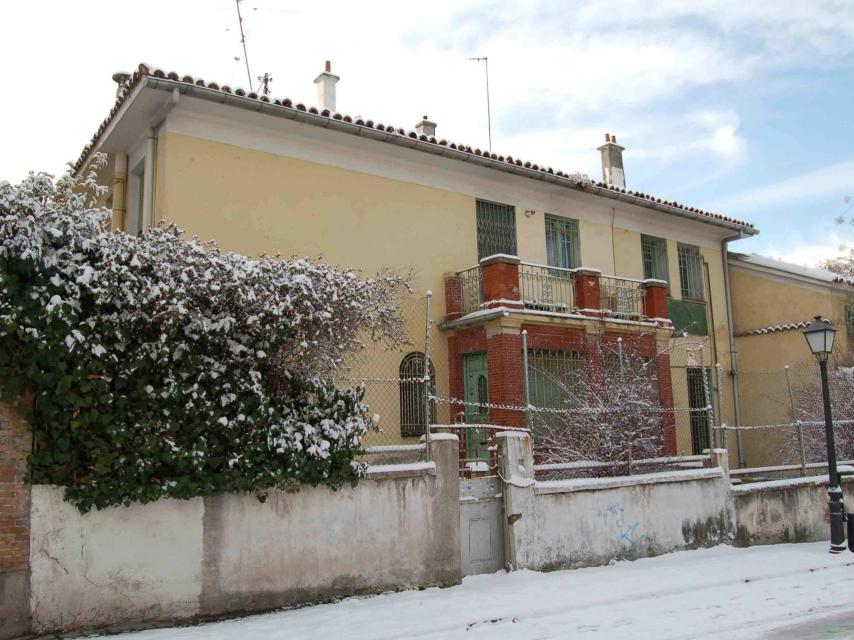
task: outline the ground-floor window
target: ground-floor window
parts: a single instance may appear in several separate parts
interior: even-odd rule
[[[399,372],[400,384],[400,417],[401,435],[411,437],[424,435],[427,422],[425,396],[427,389],[427,384],[424,380],[425,368],[425,355],[420,352],[414,352],[406,355],[401,362]],[[435,373],[431,362],[429,366],[430,376],[430,393],[435,395]],[[430,401],[430,421],[435,422],[435,402]]]
[[[710,448],[709,429],[709,418],[706,399],[711,397],[710,390],[706,389],[707,382],[709,378],[709,371],[707,367],[705,376],[701,367],[690,367],[686,369],[692,446],[693,454],[698,455]]]

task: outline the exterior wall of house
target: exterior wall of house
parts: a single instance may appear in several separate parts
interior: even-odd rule
[[[806,279],[777,270],[762,270],[731,258],[731,276],[735,335],[738,354],[741,421],[743,425],[761,425],[787,423],[793,420],[785,370],[786,365],[790,367],[790,379],[795,390],[802,386],[818,383],[818,368],[799,327],[758,334],[749,332],[780,325],[808,322],[817,314],[829,319],[837,329],[834,351],[836,362],[848,362],[853,344],[847,333],[845,307],[854,292],[854,287]],[[746,431],[743,435],[748,466],[768,466],[782,463],[781,449],[785,441],[795,437],[795,430],[791,428]]]
[[[411,272],[415,293],[432,290],[434,326],[444,318],[443,275],[477,265],[476,200],[480,198],[515,206],[518,252],[523,261],[546,264],[544,213],[578,219],[582,265],[619,277],[642,279],[640,233],[667,238],[672,296],[680,298],[676,242],[700,246],[710,268],[718,357],[713,359],[709,345],[706,363],[718,359],[728,368],[726,334],[720,240],[727,230],[565,188],[295,122],[186,98],[170,113],[157,141],[155,220],[168,220],[203,239],[216,238],[225,249],[253,255],[261,252],[316,256],[336,265],[358,267],[368,274],[387,267],[400,272]],[[431,347],[439,396],[449,391],[447,335],[435,329]],[[423,315],[411,314],[412,350],[423,350]],[[686,358],[683,347],[670,344],[674,366]],[[680,453],[690,449],[690,433],[679,435]],[[684,372],[674,370],[673,383],[676,400]],[[439,405],[440,420],[451,419],[445,406]],[[386,415],[394,413],[393,402],[384,401]],[[700,342],[703,338],[692,336],[677,343]],[[397,377],[390,362],[384,377]]]

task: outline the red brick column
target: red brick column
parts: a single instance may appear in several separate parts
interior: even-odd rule
[[[496,255],[482,259],[480,263],[483,280],[483,300],[484,308],[490,308],[502,306],[507,307],[522,307],[519,283],[519,269],[520,259],[514,256]]]
[[[29,600],[30,486],[24,482],[27,469],[27,459],[31,451],[32,439],[28,424],[17,409],[4,403],[0,403],[0,637],[12,637],[29,632]]]
[[[595,311],[601,309],[600,280],[600,271],[589,269],[584,269],[575,271],[573,276],[574,284],[575,307],[584,312],[594,310],[588,315],[599,315]]]
[[[503,329],[487,337],[488,394],[490,404],[501,404],[521,407],[524,403],[521,332],[517,329]],[[525,411],[491,408],[489,412],[490,423],[499,425],[525,427]]]
[[[445,319],[449,321],[459,318],[463,315],[463,302],[462,281],[459,275],[453,272],[444,274],[445,301],[446,307]]]
[[[658,384],[659,401],[663,411],[661,420],[663,435],[664,454],[673,456],[677,454],[676,437],[676,427],[675,416],[672,410],[674,405],[673,398],[672,376],[669,356],[666,352],[656,356],[656,372]]]
[[[648,318],[658,318],[665,319],[669,318],[669,313],[667,299],[667,282],[660,280],[647,280],[643,282],[644,294],[644,315]]]

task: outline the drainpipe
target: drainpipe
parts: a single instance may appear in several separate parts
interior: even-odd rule
[[[115,154],[114,167],[114,172],[112,186],[112,206],[113,210],[112,215],[111,227],[113,231],[125,229],[126,206],[125,201],[127,189],[127,174],[128,158],[126,153],[120,152]]]
[[[734,339],[734,335],[730,273],[728,254],[728,243],[733,240],[744,238],[744,233],[740,232],[736,235],[724,238],[721,243],[722,251],[728,334],[729,349],[731,362],[731,379],[732,383],[734,415],[738,453],[738,468],[745,468],[742,433],[740,429],[740,408],[738,380],[737,352]]]
[[[154,224],[153,213],[153,206],[155,197],[156,157],[159,128],[165,121],[168,114],[178,103],[180,99],[180,93],[176,87],[171,91],[171,97],[168,103],[163,109],[153,120],[153,124],[149,130],[147,138],[145,165],[146,187],[143,196],[143,229]]]
[[[155,169],[155,160],[157,133],[157,127],[151,127],[148,133],[146,146],[144,170],[145,188],[143,194],[141,228],[143,232],[153,223],[152,215],[154,195]]]

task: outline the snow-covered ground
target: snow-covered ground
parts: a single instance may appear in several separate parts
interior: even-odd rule
[[[752,638],[854,638],[854,554],[829,555],[827,543],[781,545],[740,549],[725,546],[594,568],[546,573],[526,571],[469,577],[458,587],[403,592],[364,598],[351,598],[335,603],[186,628],[153,630],[119,636],[125,640],[273,640],[319,638],[363,640],[411,638],[453,639],[457,638],[546,639],[589,637],[630,639],[705,638],[747,639]]]

